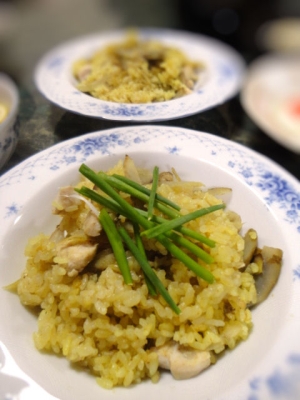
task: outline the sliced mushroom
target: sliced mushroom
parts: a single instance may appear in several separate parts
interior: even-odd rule
[[[124,169],[125,176],[133,181],[138,183],[141,184],[141,181],[138,170],[137,169],[134,162],[131,158],[130,156],[126,155],[124,159],[123,165]]]
[[[209,193],[215,197],[221,200],[226,204],[230,201],[232,193],[232,189],[227,187],[211,187],[213,188],[208,188],[207,191]]]
[[[277,282],[281,271],[283,253],[281,249],[265,246],[264,246],[260,253],[262,257],[263,261],[263,273],[255,275],[255,284],[257,292],[257,300],[256,304],[263,302],[267,298]]]
[[[55,243],[57,243],[63,239],[64,239],[65,235],[64,236],[64,232],[60,227],[60,225],[58,225],[51,235],[49,239],[51,241]]]
[[[67,275],[71,277],[75,277],[91,262],[95,255],[97,250],[97,244],[95,244],[83,237],[67,237],[59,242],[56,246],[56,259],[62,267],[66,269]]]
[[[258,239],[257,232],[253,229],[249,229],[246,233],[244,237],[245,244],[244,249],[243,259],[246,266],[250,263],[253,258],[257,248]]]
[[[161,368],[170,370],[174,378],[178,380],[188,379],[193,377],[197,375],[209,366],[211,362],[210,352],[206,351],[201,351],[180,347],[176,342],[171,342],[154,350],[158,354],[159,364]]]
[[[181,182],[181,179],[179,175],[175,169],[175,167],[174,169],[172,166],[171,171],[175,180],[179,182]]]
[[[161,172],[159,175],[159,184],[161,184],[167,182],[172,182],[174,179],[174,177],[172,173],[170,172]]]
[[[235,212],[231,210],[227,210],[227,215],[230,220],[239,232],[242,227],[242,220],[240,216],[240,215]]]
[[[263,272],[264,261],[261,253],[259,248],[254,256],[254,257],[252,262],[255,263],[258,269],[256,270],[258,271],[253,274],[259,274]]]
[[[142,186],[148,184],[152,182],[153,176],[152,171],[148,169],[138,168],[138,171]]]

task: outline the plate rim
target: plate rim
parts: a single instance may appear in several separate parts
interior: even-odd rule
[[[25,167],[27,163],[53,150],[65,147],[74,142],[98,135],[99,136],[106,135],[114,131],[148,129],[156,129],[180,131],[186,132],[192,134],[199,135],[216,140],[234,147],[235,148],[243,151],[274,167],[279,171],[285,175],[297,185],[300,185],[300,182],[296,176],[282,166],[276,161],[265,155],[241,143],[233,141],[229,139],[207,131],[198,130],[190,128],[169,125],[149,124],[133,124],[135,125],[121,126],[117,126],[112,128],[102,129],[87,132],[77,136],[56,143],[28,157],[13,167],[1,174],[0,175],[0,186],[2,180],[17,170]],[[0,190],[1,192],[1,185]]]

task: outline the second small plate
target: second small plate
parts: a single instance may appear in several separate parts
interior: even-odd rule
[[[241,102],[246,111],[262,130],[280,144],[290,150],[296,153],[300,153],[300,56],[274,55],[261,56],[250,65],[241,94]]]
[[[196,83],[194,90],[191,94],[175,99],[163,102],[141,104],[117,103],[100,100],[77,90],[75,79],[72,75],[72,64],[78,59],[92,55],[95,51],[110,44],[124,39],[126,31],[120,31],[90,35],[65,43],[50,51],[40,60],[35,71],[35,82],[40,92],[52,102],[63,108],[79,114],[112,120],[135,121],[158,121],[183,117],[197,113],[222,103],[235,95],[241,86],[245,68],[244,61],[237,52],[226,45],[211,38],[186,32],[161,29],[140,29],[138,33],[141,40],[154,39],[182,50],[188,57],[196,61],[204,62],[206,67],[205,74],[205,81]]]

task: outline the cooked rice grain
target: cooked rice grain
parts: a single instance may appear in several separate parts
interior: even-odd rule
[[[37,349],[61,354],[73,363],[88,370],[97,377],[97,381],[102,387],[127,386],[138,383],[147,378],[156,383],[159,379],[159,367],[156,353],[151,351],[151,346],[160,346],[174,340],[180,344],[194,349],[211,351],[212,362],[216,361],[215,355],[227,348],[234,348],[238,342],[247,338],[252,327],[251,314],[246,305],[255,303],[256,293],[253,277],[247,272],[242,272],[244,241],[227,211],[220,210],[187,224],[191,228],[204,234],[217,241],[216,248],[207,249],[215,259],[214,263],[206,267],[213,273],[215,280],[214,284],[209,284],[197,277],[176,259],[172,260],[169,273],[162,269],[157,270],[158,276],[182,311],[179,316],[174,313],[161,296],[150,297],[142,274],[137,263],[131,260],[131,264],[134,284],[130,286],[125,284],[113,257],[108,257],[106,268],[103,264],[100,273],[86,271],[75,277],[69,277],[63,267],[55,262],[55,246],[44,233],[30,239],[26,248],[27,264],[18,285],[18,294],[22,303],[33,307],[40,306],[41,310],[38,319],[38,328],[34,335],[34,342]],[[191,189],[191,185],[177,183],[160,185],[159,192],[179,204],[185,212],[219,203],[218,199],[207,193]],[[80,214],[87,211],[87,207],[82,201],[75,210],[65,212],[64,228],[74,233],[80,225]],[[154,240],[150,240],[147,247],[163,252]]]

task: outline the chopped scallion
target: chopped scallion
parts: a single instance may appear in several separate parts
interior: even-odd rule
[[[121,196],[117,192],[101,175],[95,173],[94,171],[84,164],[82,164],[79,170],[82,174],[101,189],[105,193],[118,203],[123,210],[123,215],[142,226],[143,228],[147,230],[153,227],[153,222],[144,217]],[[181,261],[198,276],[211,283],[215,280],[211,272],[196,262],[177,246],[167,237],[163,234],[159,234],[156,238],[173,256]]]
[[[113,200],[109,198],[105,198],[94,191],[90,189],[85,187],[81,187],[80,189],[74,189],[79,193],[102,205],[116,213],[127,217],[128,214]],[[184,247],[190,251],[199,258],[205,262],[209,264],[213,262],[213,258],[206,252],[198,246],[183,237],[179,235],[175,234],[175,232],[168,232],[165,234],[178,244]],[[147,224],[147,229],[154,226],[153,223]],[[140,214],[147,217],[147,211],[142,211],[144,212]],[[134,209],[137,211],[141,211],[142,210]]]
[[[115,174],[113,176],[124,182],[136,189],[145,194],[150,195],[150,189],[147,188],[134,181],[133,181],[126,177],[121,175]],[[180,211],[180,206],[168,199],[161,195],[157,193],[156,194],[156,199],[161,202],[166,204],[178,211]]]
[[[173,310],[176,314],[180,314],[181,311],[172,298],[169,293],[155,273],[136,245],[130,237],[127,232],[123,227],[120,227],[119,230],[120,235],[123,239],[128,248],[136,259],[140,265],[142,269],[148,278],[158,291]]]
[[[156,194],[156,192],[158,185],[159,170],[157,166],[155,166],[153,170],[153,175],[152,186],[149,197],[148,208],[148,220],[151,220],[153,215],[153,211]]]
[[[121,207],[116,202],[109,198],[107,198],[101,195],[93,190],[88,188],[84,186],[80,187],[82,188],[75,188],[74,190],[80,194],[91,199],[92,200],[101,205],[116,213],[121,213],[122,211]]]
[[[124,182],[118,178],[114,176],[107,175],[101,171],[97,175],[111,185],[111,186],[119,191],[126,193],[142,201],[148,205],[150,194],[150,189],[148,195],[138,189]],[[155,200],[154,205],[155,207],[169,217],[174,218],[180,216],[178,212],[159,201]]]
[[[183,235],[190,237],[212,248],[215,247],[215,241],[214,241],[199,233],[183,226],[178,227],[174,229],[179,232]],[[152,220],[153,221],[157,223],[163,223],[168,221],[170,221],[164,218],[156,215],[153,215]],[[138,212],[142,215],[147,216],[147,212],[145,210],[137,209]]]
[[[136,245],[142,255],[147,262],[147,258],[143,243],[141,238],[140,233],[139,225],[135,223],[133,224],[134,232],[134,236]],[[150,295],[155,296],[157,293],[155,286],[154,286],[145,273],[144,274],[144,275],[147,287]]]
[[[220,209],[225,207],[224,203],[208,207],[197,210],[182,216],[165,222],[147,230],[142,232],[142,235],[145,235],[148,239],[153,238],[163,233],[167,232],[176,228],[190,221],[202,216]]]
[[[122,240],[116,227],[113,221],[109,215],[105,208],[100,211],[99,220],[107,236],[113,250],[116,260],[124,279],[124,282],[129,285],[132,284],[132,279],[125,251],[123,245]]]

